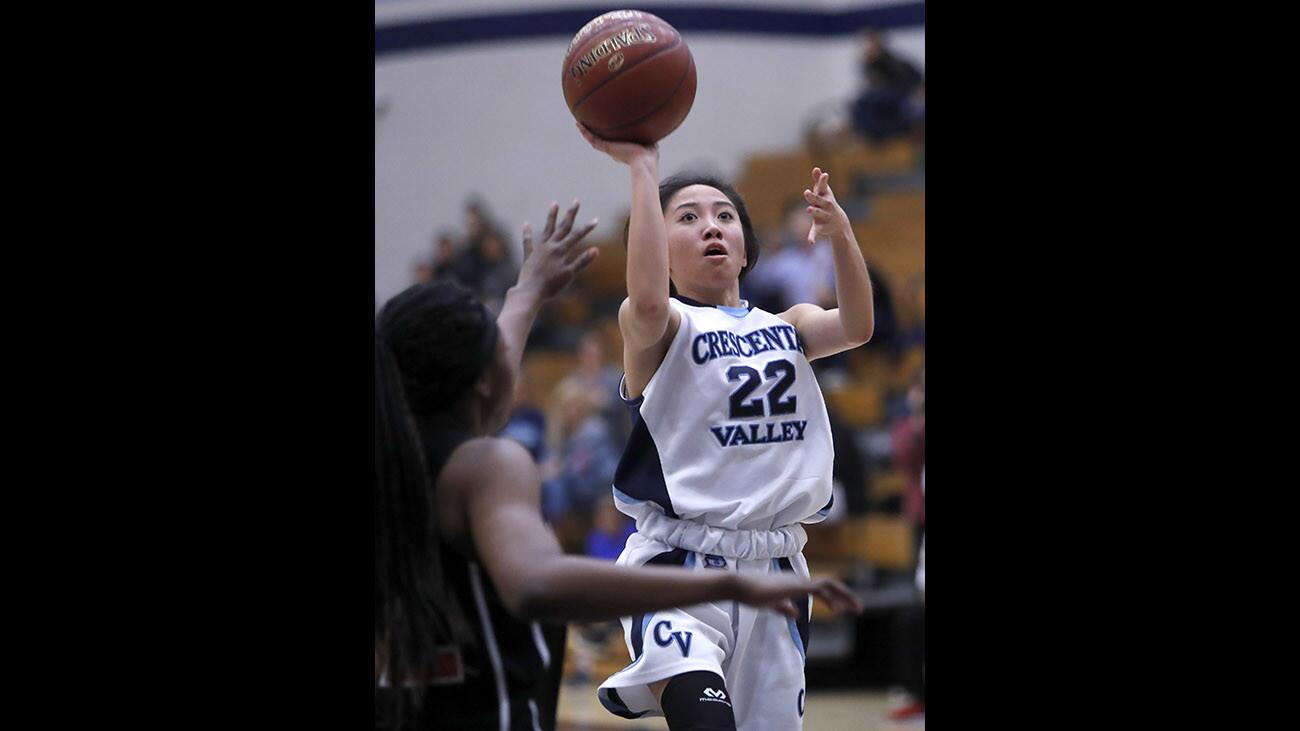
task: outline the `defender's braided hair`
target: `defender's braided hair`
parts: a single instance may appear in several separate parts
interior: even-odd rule
[[[493,358],[499,331],[490,312],[461,285],[447,282],[412,286],[390,300],[377,316],[375,339],[375,540],[375,629],[377,646],[383,649],[384,671],[390,685],[399,689],[405,680],[421,677],[432,668],[437,645],[472,643],[472,636],[458,602],[444,579],[432,490],[437,474],[430,474],[417,422],[449,409],[467,392]]]

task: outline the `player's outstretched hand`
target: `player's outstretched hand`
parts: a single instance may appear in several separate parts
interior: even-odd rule
[[[772,609],[789,618],[798,619],[798,612],[790,600],[811,594],[820,598],[834,611],[850,611],[860,614],[864,607],[854,594],[840,581],[826,578],[806,580],[792,573],[783,573],[760,576],[738,576],[739,588],[737,600],[748,605]]]
[[[575,200],[557,225],[558,204],[552,203],[539,242],[534,246],[532,226],[526,222],[523,228],[523,242],[524,256],[516,287],[535,291],[543,301],[554,297],[564,290],[576,277],[576,273],[596,259],[598,252],[596,247],[578,248],[577,244],[591,232],[599,221],[595,219],[575,229],[573,225],[580,206],[579,201]]]
[[[807,239],[809,246],[813,245],[817,239],[835,236],[851,229],[851,225],[846,214],[839,205],[829,185],[829,174],[822,171],[818,166],[812,169],[812,186],[802,192],[808,206],[807,210],[813,220]]]
[[[580,122],[575,122],[580,132],[593,148],[608,155],[620,163],[631,165],[640,160],[651,160],[657,164],[659,156],[659,150],[657,144],[648,146],[630,142],[611,141],[598,137],[588,128]]]

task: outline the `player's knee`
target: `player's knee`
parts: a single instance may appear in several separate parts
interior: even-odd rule
[[[663,690],[660,701],[670,731],[736,731],[735,719],[730,696],[722,676],[706,671],[694,671],[675,676],[669,680]]]

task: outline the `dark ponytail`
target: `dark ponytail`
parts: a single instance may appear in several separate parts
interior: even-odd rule
[[[496,325],[490,313],[464,287],[446,282],[413,286],[388,302],[378,316],[375,329],[375,640],[383,674],[398,700],[397,718],[405,716],[407,702],[420,696],[400,691],[405,681],[426,677],[432,669],[438,645],[472,645],[473,637],[457,598],[444,577],[432,487],[437,475],[431,474],[417,420],[447,410],[466,393],[491,360],[497,342]]]

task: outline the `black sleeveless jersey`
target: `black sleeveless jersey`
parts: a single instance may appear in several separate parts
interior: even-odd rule
[[[417,715],[402,727],[424,730],[463,729],[513,731],[553,731],[565,640],[565,626],[521,621],[508,612],[484,568],[444,542],[439,545],[445,580],[449,583],[474,633],[475,645],[440,649],[434,684],[415,690],[423,697]],[[431,477],[434,483],[454,449],[472,436],[449,431],[425,430],[423,437]],[[383,718],[385,694],[395,691],[383,686],[377,690],[376,729],[396,729],[393,719]]]

